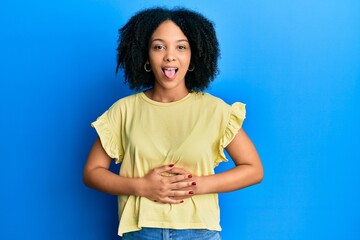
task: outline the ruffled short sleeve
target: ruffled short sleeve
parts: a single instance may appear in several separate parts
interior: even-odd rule
[[[225,130],[220,140],[219,150],[220,158],[218,158],[215,162],[215,166],[217,166],[220,162],[224,161],[228,161],[224,153],[224,149],[234,138],[242,126],[244,120],[246,116],[245,104],[238,102],[236,102],[230,106],[230,110],[227,121],[227,126],[226,124]]]
[[[110,109],[97,118],[97,120],[92,123],[91,122],[91,126],[95,128],[97,132],[100,139],[102,145],[105,151],[111,158],[115,159],[116,163],[120,163],[123,158],[123,149],[122,145],[120,132],[121,126],[120,112],[118,110],[117,112],[113,105]]]

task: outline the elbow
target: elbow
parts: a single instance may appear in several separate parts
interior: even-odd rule
[[[91,178],[89,172],[87,169],[84,169],[82,177],[82,182],[83,180],[84,185],[91,188],[92,186],[91,181],[92,183]]]
[[[255,184],[257,184],[261,183],[264,177],[264,171],[262,166],[261,165],[254,175]]]
[[[259,174],[256,179],[255,184],[260,184],[263,180],[264,175],[262,173],[261,175]]]
[[[253,165],[251,169],[251,172],[249,172],[249,179],[251,179],[251,185],[253,185],[261,183],[264,177],[264,171],[262,165]]]

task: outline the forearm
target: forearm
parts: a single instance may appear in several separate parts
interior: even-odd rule
[[[226,149],[236,166],[229,170],[221,173],[208,176],[200,177],[196,180],[198,189],[197,188],[196,194],[218,193],[234,191],[240,189],[256,184],[262,181],[263,177],[263,169],[260,158],[252,142],[243,129],[240,129],[238,133],[232,141],[226,148]]]
[[[174,165],[166,165],[151,170],[144,177],[134,178],[129,178],[117,175],[109,171],[107,167],[85,167],[83,176],[84,182],[87,186],[109,194],[120,195],[128,195],[144,197],[157,202],[177,204],[184,202],[180,199],[172,198],[191,195],[190,191],[194,191],[195,186],[192,181],[188,182],[183,182],[182,180],[191,178],[188,172],[180,168],[175,168]],[[167,177],[162,176],[163,173],[168,173],[170,172],[176,175]],[[184,190],[185,186],[189,188],[188,190]]]
[[[239,165],[227,171],[221,173],[208,176],[198,177],[196,181],[197,181],[197,186],[196,193],[199,194],[218,193],[235,191],[261,182],[263,177],[263,170],[261,166],[257,167],[250,165],[245,165]]]
[[[129,178],[118,175],[105,168],[99,167],[84,171],[83,178],[85,185],[89,187],[109,194],[118,195],[139,195],[139,189],[140,183],[139,185],[140,178]]]

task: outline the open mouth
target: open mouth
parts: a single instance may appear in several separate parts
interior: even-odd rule
[[[162,72],[163,71],[165,76],[168,78],[173,78],[177,72],[178,70],[178,68],[162,68]]]

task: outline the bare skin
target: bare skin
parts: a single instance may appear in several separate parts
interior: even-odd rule
[[[258,154],[252,142],[243,129],[240,130],[226,149],[235,164],[235,167],[225,172],[209,176],[196,176],[184,169],[171,165],[163,166],[153,169],[143,177],[137,178],[128,178],[112,173],[109,169],[112,160],[107,154],[103,148],[99,139],[96,140],[90,152],[83,174],[84,183],[88,186],[107,193],[117,195],[132,195],[144,197],[162,203],[178,204],[183,202],[185,199],[194,195],[227,192],[241,189],[260,182],[263,177],[263,168]],[[187,38],[178,26],[171,21],[164,21],[154,32],[149,42],[149,57],[148,61],[155,76],[156,80],[153,88],[145,92],[148,97],[155,101],[164,102],[169,102],[176,101],[186,96],[189,92],[186,87],[185,82],[185,76],[189,67],[191,56],[191,50]],[[177,68],[176,74],[168,78],[162,69],[166,69]],[[169,172],[175,174],[174,176],[163,176]]]
[[[183,169],[168,165],[153,169],[148,174],[141,178],[129,178],[123,177],[111,172],[109,169],[112,159],[106,153],[102,147],[99,139],[96,140],[93,146],[84,169],[83,178],[86,185],[97,190],[111,194],[118,195],[132,195],[145,197],[158,202],[175,204],[182,203],[183,200],[196,194],[218,193],[238,190],[260,182],[263,177],[263,170],[261,162],[253,144],[244,131],[241,129],[232,142],[228,145],[226,149],[236,166],[225,172],[209,176],[195,176],[189,172]],[[165,172],[170,172],[178,175],[169,177],[161,175]]]
[[[191,181],[195,181],[196,185],[190,190],[193,190],[195,194],[201,194],[216,193],[229,192],[241,189],[261,182],[263,178],[264,173],[260,158],[252,142],[243,129],[240,130],[233,140],[226,148],[226,150],[229,154],[235,165],[235,167],[227,171],[209,176],[193,176]],[[179,200],[183,198],[175,198]],[[189,181],[188,179],[183,181]]]
[[[183,181],[189,178],[190,173],[182,169],[167,165],[151,170],[148,174],[141,178],[129,178],[123,177],[111,172],[109,169],[112,160],[104,150],[99,139],[97,139],[94,144],[89,155],[88,160],[84,168],[83,177],[85,184],[90,187],[106,193],[117,195],[132,195],[145,197],[152,200],[165,203],[173,203],[171,204],[181,203],[181,198],[190,194],[188,189],[194,189],[193,181]],[[171,172],[178,175],[168,177],[161,175],[165,172]],[[180,198],[178,199],[174,199],[175,196]]]

